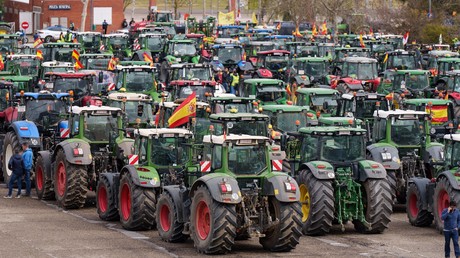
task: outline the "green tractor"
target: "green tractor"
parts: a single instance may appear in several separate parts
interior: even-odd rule
[[[228,113],[234,110],[239,113],[251,113],[258,112],[258,103],[255,98],[247,97],[237,97],[232,94],[227,94],[223,95],[220,95],[216,97],[212,97],[208,99],[209,104],[211,109],[211,113]]]
[[[445,148],[445,161],[441,171],[431,179],[418,177],[410,178],[408,182],[407,199],[407,204],[406,208],[409,221],[413,226],[430,226],[434,220],[436,228],[441,234],[443,231],[444,223],[441,217],[442,210],[449,207],[449,201],[454,200],[460,206],[460,176],[459,172],[460,156],[460,134],[447,134],[444,136]]]
[[[397,99],[401,100],[401,97],[408,98],[422,98],[430,94],[431,90],[430,81],[430,71],[426,70],[395,70],[397,71],[386,72],[382,82],[377,89],[377,92],[386,95],[392,93],[396,94],[398,96],[394,96],[395,100]],[[402,97],[401,94],[405,94]]]
[[[115,88],[110,90],[119,90],[123,88],[126,92],[142,93],[145,94],[150,95],[153,101],[159,102],[161,100],[160,95],[160,90],[156,78],[156,68],[152,67],[148,65],[117,65],[114,71],[115,75]]]
[[[381,163],[387,171],[389,183],[393,191],[393,195],[400,204],[406,202],[406,194],[408,179],[414,177],[433,178],[439,168],[439,164],[443,162],[443,144],[432,142],[430,134],[431,128],[430,114],[425,111],[401,110],[398,109],[386,111],[377,109],[374,113],[374,117],[373,130],[371,138],[372,140],[367,147],[367,154],[368,158]]]
[[[102,34],[99,32],[89,31],[85,31],[83,32],[76,32],[75,35],[76,40],[81,44],[83,54],[84,53],[100,53],[101,51],[102,39]]]
[[[135,43],[133,46],[133,51],[134,51],[132,59],[137,61],[138,60],[144,60],[144,55],[146,54],[153,58],[160,56],[164,48],[165,44],[167,44],[167,34],[147,33],[141,33],[137,39],[137,44],[135,38]]]
[[[288,70],[289,74],[286,76],[289,83],[294,84],[300,85],[302,84],[306,86],[310,84],[331,85],[331,81],[329,69],[330,63],[330,59],[327,57],[301,57],[292,59],[292,68]]]
[[[39,68],[41,64],[41,60],[35,55],[15,54],[6,56],[5,63],[5,70],[11,72],[16,75],[21,76],[28,76],[33,77],[38,75]]]
[[[129,36],[126,34],[117,33],[113,34],[104,34],[102,37],[103,44],[102,45],[103,50],[102,53],[107,53],[111,54],[115,57],[119,58],[119,60],[129,60],[131,59],[133,54],[129,44]]]
[[[260,136],[238,135],[229,134],[220,136],[210,135],[204,136],[202,153],[198,155],[199,165],[188,167],[183,175],[182,183],[163,187],[163,191],[158,200],[156,221],[160,237],[166,242],[184,242],[190,235],[197,251],[201,253],[212,254],[226,253],[232,250],[236,239],[246,239],[250,237],[258,237],[263,248],[272,251],[290,251],[298,244],[301,233],[301,216],[300,205],[298,201],[298,186],[294,179],[284,173],[272,171],[271,157],[276,153],[270,147],[269,138]]]
[[[309,113],[315,114],[317,116],[331,116],[336,112],[337,108],[337,100],[339,97],[339,92],[336,90],[324,88],[301,88],[296,90],[296,105],[310,108],[309,109]]]
[[[107,95],[105,105],[120,108],[124,113],[125,124],[127,128],[140,128],[153,127],[154,120],[153,113],[152,104],[152,100],[150,96],[145,94],[128,92],[112,92]]]
[[[286,104],[287,98],[285,83],[283,81],[275,79],[247,79],[240,83],[238,87],[239,96],[244,97],[254,97],[259,100],[261,105],[268,104]]]
[[[215,33],[216,27],[216,18],[214,17],[207,17],[206,21],[202,20],[198,21],[193,17],[189,17],[187,20],[187,25],[188,31],[187,33],[203,34],[207,37],[212,37],[216,32]]]
[[[258,136],[263,136],[268,137],[269,119],[270,119],[267,115],[263,114],[253,113],[248,113],[231,112],[227,113],[212,114],[209,116],[210,123],[213,127],[213,135],[227,135],[231,134],[240,135],[242,134]],[[212,132],[204,130],[208,134]]]
[[[10,54],[15,54],[18,50],[18,42],[20,38],[20,36],[16,34],[0,34],[0,54],[5,57]]]
[[[44,43],[43,46],[42,52],[43,58],[43,62],[56,61],[66,62],[70,62],[73,60],[72,55],[73,51],[75,50],[79,51],[81,48],[81,44],[79,43],[71,43],[65,42],[67,43]]]
[[[185,39],[183,40],[169,40],[164,46],[163,51],[160,56],[160,62],[162,62],[162,67],[169,67],[170,64],[177,63],[199,63],[200,57],[195,46],[195,40]]]
[[[184,168],[191,165],[191,145],[193,136],[191,132],[185,129],[157,128],[159,129],[135,129],[134,134],[134,152],[129,157],[129,162],[116,173],[104,172],[100,174],[96,192],[97,210],[100,218],[107,221],[119,219],[124,229],[132,230],[146,230],[154,228],[156,224],[155,218],[162,215],[156,212],[157,198],[161,192],[161,186],[174,185],[179,185],[185,172]]]
[[[352,221],[356,231],[363,233],[381,233],[388,227],[392,210],[392,200],[391,189],[386,179],[387,175],[384,167],[379,163],[366,159],[365,151],[366,145],[366,130],[357,128],[329,126],[302,127],[296,132],[290,133],[281,140],[281,150],[286,150],[286,158],[290,165],[288,173],[296,179],[300,189],[300,201],[302,205],[302,229],[304,234],[311,235],[322,235],[328,233],[334,222],[340,224],[343,231],[345,222]]]
[[[108,70],[108,66],[110,61],[113,56],[111,54],[105,53],[102,54],[98,53],[84,53],[86,54],[82,54],[81,53],[79,61],[83,66],[82,70],[95,70],[106,71]]]
[[[38,195],[40,199],[52,199],[54,194],[59,206],[66,209],[81,208],[85,203],[88,189],[95,192],[100,173],[119,171],[124,165],[133,145],[133,140],[124,137],[123,128],[122,110],[118,108],[99,106],[88,106],[82,107],[72,106],[68,116],[69,120],[66,127],[61,128],[61,138],[68,138],[57,142],[47,150],[39,151],[35,163],[35,170],[43,175],[42,186]]]

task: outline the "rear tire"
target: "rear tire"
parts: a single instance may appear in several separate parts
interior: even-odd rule
[[[396,176],[395,171],[387,170],[387,177],[388,184],[390,188],[392,201],[397,197],[397,191]]]
[[[440,234],[442,233],[444,228],[443,226],[443,222],[441,218],[441,214],[443,209],[449,207],[449,203],[452,198],[456,202],[458,207],[460,204],[460,191],[452,189],[452,186],[447,178],[443,177],[437,183],[434,193],[434,198],[433,213],[435,225]]]
[[[367,222],[371,224],[371,229],[367,228],[361,221],[355,220],[353,222],[356,231],[363,233],[381,233],[387,228],[391,220],[392,208],[392,203],[391,192],[390,187],[387,181],[382,179],[378,180],[373,179],[369,179],[364,182],[362,191],[364,195],[363,196],[363,204],[365,211],[365,218]]]
[[[14,150],[21,148],[20,143],[15,132],[8,132],[5,136],[3,150],[3,176],[4,182],[7,186],[12,175],[12,170],[9,169],[8,166],[9,161],[14,154]]]
[[[204,186],[200,186],[195,192],[192,198],[190,223],[191,237],[198,252],[209,254],[221,254],[229,252],[234,244],[236,234],[237,218],[235,205],[219,203],[213,199],[208,189]]]
[[[301,206],[299,202],[287,203],[283,203],[277,200],[276,197],[269,197],[269,209],[272,220],[279,220],[279,224],[274,227],[271,232],[265,232],[265,237],[260,238],[259,241],[262,245],[264,249],[271,251],[283,252],[293,250],[299,242],[300,237],[302,234],[301,230],[302,226],[301,218],[302,218]]]
[[[97,212],[101,220],[110,221],[118,220],[119,216],[117,207],[116,202],[116,197],[114,191],[114,187],[113,183],[111,184],[107,177],[101,175],[96,189]]]
[[[119,192],[119,209],[120,221],[123,227],[128,230],[147,230],[155,228],[155,218],[156,198],[156,194],[154,189],[145,188],[145,189],[134,184],[131,174],[128,171],[121,176]]]
[[[85,166],[81,166],[68,163],[64,152],[61,148],[56,155],[56,162],[55,177],[54,186],[55,196],[58,203],[60,207],[67,209],[74,209],[83,207],[86,201],[87,185],[86,171],[84,167]]]
[[[409,221],[413,226],[422,227],[431,225],[433,221],[433,215],[428,211],[422,209],[422,197],[419,190],[415,184],[411,184],[408,186],[407,195],[406,212],[408,216]]]
[[[171,195],[165,191],[160,196],[158,200],[156,208],[157,212],[156,220],[157,228],[159,235],[164,241],[169,242],[184,242],[188,237],[188,235],[183,234],[184,227],[184,223],[178,221],[178,210]]]
[[[37,195],[39,200],[51,200],[55,198],[55,196],[53,188],[53,183],[51,179],[47,175],[44,164],[42,156],[38,156],[35,163],[35,186]]]
[[[300,199],[302,215],[302,232],[306,235],[323,235],[329,232],[334,218],[334,190],[332,186],[332,182],[329,180],[317,180],[309,170],[304,169],[300,171],[298,178],[298,183],[300,191]]]
[[[52,42],[53,38],[52,36],[46,36],[44,40],[45,43],[49,43]]]

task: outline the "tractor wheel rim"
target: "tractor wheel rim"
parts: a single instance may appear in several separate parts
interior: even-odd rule
[[[450,199],[448,194],[446,190],[444,189],[442,189],[439,194],[438,196],[437,209],[440,218],[443,209],[446,208],[450,207],[449,206]]]
[[[12,146],[10,143],[8,146],[7,144],[7,147],[5,151],[5,159],[3,159],[9,161],[13,155]],[[6,168],[6,172],[9,178],[10,176],[11,178],[12,172],[13,171],[9,169],[7,165]]]
[[[303,184],[301,184],[299,188],[300,192],[300,201],[302,205],[302,209],[301,207],[302,213],[302,222],[306,222],[308,219],[309,218],[310,206],[311,201],[309,192],[307,187]]]
[[[417,198],[416,194],[412,193],[409,198],[409,210],[412,217],[415,218],[418,216],[419,211],[417,201],[418,198]]]
[[[64,196],[64,195],[66,188],[66,171],[65,164],[62,162],[60,162],[58,166],[57,177],[58,175],[58,186],[57,188],[59,196]]]
[[[160,224],[164,232],[168,232],[170,230],[171,226],[170,214],[170,210],[168,206],[166,205],[162,205],[160,211]]]
[[[196,226],[198,235],[201,240],[205,240],[209,236],[210,228],[210,212],[208,206],[205,201],[200,201],[198,205],[197,206]]]
[[[107,196],[107,191],[105,187],[104,186],[100,186],[98,190],[98,205],[101,212],[106,212],[107,210],[108,203]]]
[[[38,166],[37,165],[36,172],[36,179],[35,177],[36,186],[39,191],[43,190],[43,183],[44,181],[43,176],[43,172],[42,167]]]
[[[121,195],[121,208],[122,216],[125,221],[129,219],[130,218],[131,208],[131,195],[129,187],[130,186],[126,183],[125,183],[122,188]]]

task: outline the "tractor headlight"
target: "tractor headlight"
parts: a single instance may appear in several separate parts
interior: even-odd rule
[[[392,159],[391,153],[385,152],[386,153],[381,153],[382,159],[384,161],[391,161]]]
[[[38,145],[39,143],[37,139],[31,139],[31,144],[34,145]]]
[[[440,159],[443,160],[445,159],[444,155],[444,151],[442,149],[440,152]]]
[[[436,129],[435,128],[431,128],[430,132],[431,134],[435,134],[436,133]]]

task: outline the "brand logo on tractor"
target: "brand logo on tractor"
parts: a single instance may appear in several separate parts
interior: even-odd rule
[[[209,172],[211,171],[210,167],[211,169],[211,162],[209,161],[202,161],[200,162],[201,172]]]

